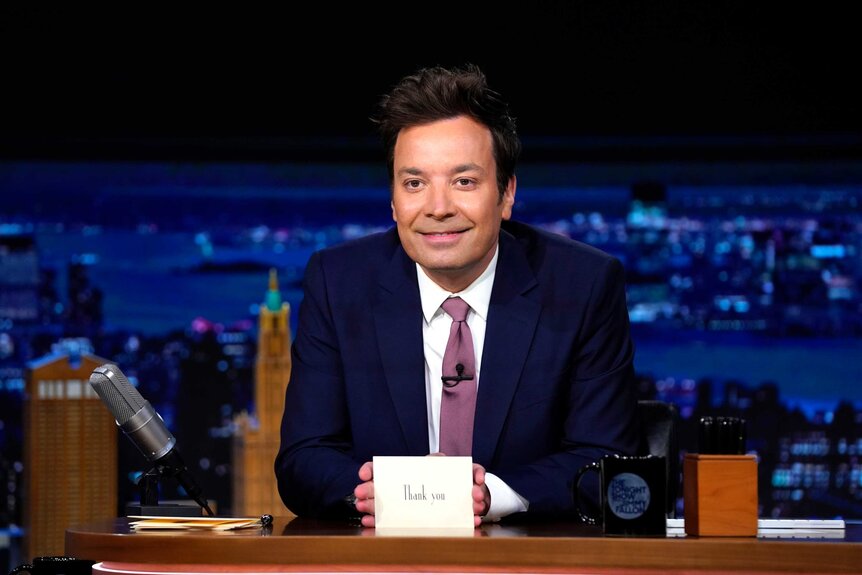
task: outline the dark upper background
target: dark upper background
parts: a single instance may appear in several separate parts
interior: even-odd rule
[[[243,5],[184,7],[165,4],[42,7],[2,6],[0,18],[0,157],[120,158],[359,159],[378,158],[377,140],[369,117],[379,96],[402,75],[425,65],[475,62],[483,67],[491,84],[509,100],[526,143],[525,160],[591,157],[701,157],[862,158],[859,22],[842,3],[674,2],[549,2],[533,0],[510,7],[480,8],[465,2],[392,3],[389,8],[328,2],[291,2],[277,8]]]

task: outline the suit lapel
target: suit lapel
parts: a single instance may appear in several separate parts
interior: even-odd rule
[[[508,232],[500,231],[500,251],[489,309],[482,360],[474,426],[473,455],[474,460],[487,466],[491,464],[501,432],[533,339],[541,308],[536,291],[532,290],[537,283],[523,247]]]
[[[376,298],[372,304],[376,331],[385,378],[410,455],[423,455],[428,453],[428,432],[425,387],[425,365],[422,335],[422,314],[415,265],[399,245],[381,278]]]

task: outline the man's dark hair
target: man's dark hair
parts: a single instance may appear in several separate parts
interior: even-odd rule
[[[516,163],[521,149],[521,144],[516,131],[515,120],[509,113],[508,105],[499,94],[488,87],[484,73],[476,65],[468,64],[461,68],[428,67],[405,77],[387,94],[381,98],[376,116],[371,119],[377,123],[384,145],[390,182],[394,180],[394,149],[399,132],[406,128],[461,116],[467,116],[488,127],[492,134],[497,184],[501,199],[510,179],[514,176]]]

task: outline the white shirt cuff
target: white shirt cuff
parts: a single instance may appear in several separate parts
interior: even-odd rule
[[[487,514],[484,516],[483,521],[497,521],[501,518],[514,513],[527,511],[529,502],[523,498],[498,477],[493,474],[485,472],[485,483],[489,489],[491,502]]]

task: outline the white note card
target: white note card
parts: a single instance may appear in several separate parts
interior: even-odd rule
[[[472,506],[472,458],[451,456],[375,456],[373,460],[375,511],[375,527],[384,529],[401,528],[474,528],[474,518]]]

